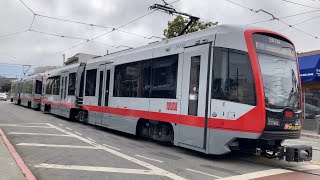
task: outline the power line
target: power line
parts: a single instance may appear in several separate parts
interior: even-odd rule
[[[37,14],[29,7],[21,0],[18,0],[33,14],[33,15]]]
[[[320,16],[316,16],[302,21],[301,21],[298,23],[291,25],[292,27],[305,23],[315,19],[320,18]],[[281,29],[278,31],[282,31],[289,28],[290,27],[286,27],[286,28]]]
[[[67,22],[78,24],[80,24],[90,26],[104,28],[112,29],[114,27],[111,27],[100,25],[88,23],[77,21],[65,19],[55,17],[51,16],[44,15],[38,14],[36,14],[36,16],[45,18],[57,20]]]
[[[125,46],[127,45],[122,45],[116,46],[103,43],[96,41],[91,41],[91,42],[99,44],[104,46],[116,48],[133,48],[135,47]]]
[[[43,34],[51,36],[59,37],[64,38],[74,39],[83,40],[88,40],[88,39],[77,37],[69,36],[65,35],[61,35],[50,33],[45,32],[32,29],[28,30],[31,32],[33,32]]]
[[[147,13],[141,16],[130,21],[129,22],[119,26],[119,27],[112,29],[112,30],[95,37],[86,41],[75,45],[71,47],[58,52],[57,54],[67,51],[74,48],[82,45],[88,42],[93,41],[104,36],[113,32],[134,22],[139,20],[155,12],[155,10],[152,11]],[[175,3],[181,0],[177,0],[170,3],[171,4]]]
[[[303,33],[308,35],[316,39],[318,39],[318,37],[307,32],[297,28],[281,20],[277,20],[280,22],[286,25],[290,28],[292,28]]]
[[[294,2],[287,0],[282,0],[282,1],[293,4],[300,6],[306,7],[314,9],[316,9],[320,10],[320,8],[315,7],[306,5],[299,3]]]
[[[3,35],[0,35],[0,38],[10,36],[24,33],[28,31],[29,30],[22,30],[24,31],[20,31],[16,32]]]
[[[249,9],[250,11],[257,13],[260,11],[261,11],[273,17],[272,18],[272,19],[267,20],[264,22],[276,20],[282,23],[283,24],[284,24],[290,28],[292,28],[300,32],[312,37],[316,39],[318,39],[318,36],[313,35],[307,32],[293,26],[281,20],[277,17],[273,15],[273,14],[266,11],[262,9],[259,10],[250,10],[251,8],[247,7],[243,5],[241,5],[237,3],[235,4],[239,6],[240,6],[246,9]],[[225,1],[231,2],[233,1],[227,0]]]
[[[314,11],[309,11],[301,13],[294,14],[280,17],[277,18],[279,19],[284,19],[298,16],[308,14],[315,12],[319,12],[320,10],[312,10]],[[276,20],[272,18],[272,19],[265,20],[259,21],[253,23],[245,24],[247,25],[262,24],[260,23],[268,22],[274,20]]]
[[[29,27],[29,29],[19,32],[3,35],[3,37],[6,36],[13,35],[30,31],[47,35],[61,37],[65,38],[78,39],[85,40],[85,41],[68,48],[53,54],[58,54],[72,49],[82,45],[88,42],[90,42],[102,37],[115,31],[117,31],[133,35],[147,39],[151,39],[156,38],[162,39],[161,37],[153,36],[149,37],[129,32],[124,30],[120,30],[120,28],[122,28],[145,17],[155,12],[156,11],[152,11],[145,14],[126,23],[111,30],[93,38],[89,39],[80,38],[69,36],[60,35],[51,33],[44,32],[32,29],[31,29],[34,22],[36,18],[36,16],[53,19],[68,22],[86,25],[98,27],[103,28],[108,28],[110,29],[111,27],[87,23],[76,21],[59,18],[54,17],[50,16],[42,15],[36,13],[21,0],[19,0],[29,11],[33,13],[34,16],[31,23]],[[113,46],[116,48],[125,47],[129,47],[127,46],[122,45],[118,46]],[[177,0],[172,2],[169,4],[171,5],[181,0]]]

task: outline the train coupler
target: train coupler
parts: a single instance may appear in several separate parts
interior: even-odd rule
[[[275,159],[284,160],[288,162],[296,162],[311,161],[312,159],[312,147],[310,146],[302,145],[299,145],[295,146],[280,146],[275,148],[269,149],[263,149],[257,148],[255,154],[255,155],[262,156],[263,156],[270,159]]]
[[[301,145],[298,145],[294,146],[287,146],[283,147],[284,149],[284,159],[288,162],[296,162],[311,161],[312,159],[312,148],[311,146]]]

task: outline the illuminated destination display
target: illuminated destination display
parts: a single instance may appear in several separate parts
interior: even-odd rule
[[[292,44],[287,41],[287,40],[280,37],[274,36],[276,35],[260,34],[253,34],[253,39],[255,47],[256,50],[262,53],[271,54],[271,55],[287,57],[291,59],[295,59],[296,56],[294,48]]]
[[[283,47],[275,46],[273,45],[260,42],[256,42],[256,49],[258,49],[271,52],[288,56],[295,57],[295,55],[294,50],[289,47]]]

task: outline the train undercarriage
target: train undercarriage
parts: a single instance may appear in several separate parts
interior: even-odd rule
[[[243,152],[265,157],[269,159],[275,159],[284,160],[288,162],[297,162],[310,161],[312,158],[312,147],[310,146],[305,145],[289,146],[282,146],[282,144],[285,139],[270,140],[262,139],[253,140],[251,139],[237,139],[237,140],[233,142],[233,146],[229,146],[231,150]]]

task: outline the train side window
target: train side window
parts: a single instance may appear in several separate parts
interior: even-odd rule
[[[141,76],[140,80],[142,84],[140,89],[141,89],[142,92],[141,97],[148,98],[150,97],[150,91],[151,85],[150,87],[151,79],[151,60],[146,60],[141,63]]]
[[[229,99],[235,101],[246,104],[255,105],[256,105],[255,87],[252,69],[251,66],[248,54],[236,51],[230,51],[229,58],[229,86],[230,88]]]
[[[178,65],[178,55],[173,55],[171,56],[163,57],[155,59],[153,59],[152,64],[152,76],[151,90],[150,97],[153,98],[172,98],[172,99],[176,98],[177,77]]]
[[[52,80],[52,94],[55,95],[59,95],[60,91],[60,76],[55,76],[57,77],[53,77]]]
[[[49,78],[46,80],[46,94],[51,94],[52,92],[52,80],[53,79]]]
[[[36,80],[36,84],[35,93],[38,94],[42,94],[42,82],[38,80]]]
[[[117,66],[116,65],[115,72],[115,79],[114,96],[117,97],[141,97],[141,80],[142,82],[141,73],[141,62],[135,62],[133,63],[129,63]]]
[[[75,91],[76,77],[76,73],[70,73],[69,75],[68,90],[68,95],[75,95]]]
[[[97,69],[93,69],[91,70],[87,70],[86,74],[85,91],[85,96],[95,96],[96,87],[96,83]]]
[[[245,52],[224,48],[216,48],[215,51],[213,67],[212,98],[215,99],[219,99],[237,102],[252,105],[256,105],[255,91],[254,80],[251,66],[248,54]]]
[[[178,63],[178,54],[169,56],[136,62],[119,65],[115,67],[114,89],[113,94],[114,97],[124,97],[161,98],[176,98],[177,75]]]

